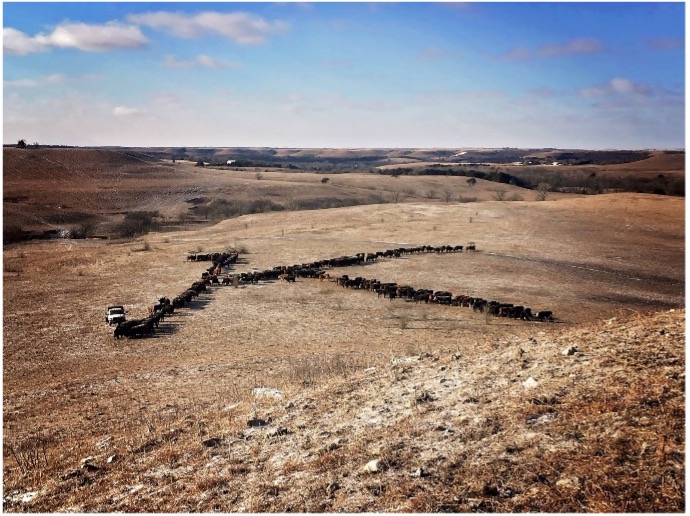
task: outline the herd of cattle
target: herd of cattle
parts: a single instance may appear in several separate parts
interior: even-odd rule
[[[239,257],[238,253],[214,253],[206,255],[193,255],[204,257],[193,261],[211,261],[212,265],[202,275],[202,279],[193,282],[191,286],[182,293],[172,299],[165,297],[160,298],[157,303],[147,308],[149,313],[146,318],[130,320],[118,323],[114,330],[114,338],[126,337],[130,338],[150,336],[154,333],[161,320],[174,313],[175,309],[183,307],[197,297],[213,282],[208,277],[217,278],[223,268],[235,263]]]
[[[553,312],[548,310],[532,312],[531,308],[467,295],[454,295],[448,291],[436,291],[429,289],[416,289],[409,285],[387,282],[359,277],[351,278],[347,275],[333,276],[326,271],[334,268],[362,265],[373,262],[381,258],[391,258],[424,253],[453,253],[476,250],[474,243],[466,246],[456,245],[404,247],[371,253],[362,253],[289,266],[278,266],[265,270],[222,275],[224,267],[228,267],[237,262],[238,253],[189,254],[186,261],[209,261],[213,264],[203,272],[200,279],[192,283],[191,287],[171,300],[166,297],[160,298],[156,304],[148,308],[149,314],[146,318],[118,323],[114,331],[114,338],[151,336],[163,318],[173,314],[175,309],[183,307],[212,285],[224,285],[255,284],[261,281],[281,280],[287,282],[296,282],[296,278],[315,278],[331,281],[344,288],[368,290],[391,300],[398,298],[410,301],[471,308],[475,311],[498,317],[503,317],[531,321],[554,321]]]
[[[367,279],[362,277],[350,278],[347,274],[333,279],[328,274],[324,274],[321,279],[329,279],[346,288],[363,289],[374,292],[379,297],[389,298],[391,301],[396,298],[406,299],[411,301],[453,306],[470,307],[476,312],[480,312],[499,317],[504,317],[525,320],[553,321],[553,311],[540,311],[533,315],[531,308],[509,303],[503,303],[494,300],[488,301],[482,298],[465,295],[454,295],[448,291],[436,291],[429,289],[415,289],[409,285],[399,285],[395,283],[383,283],[375,279]]]

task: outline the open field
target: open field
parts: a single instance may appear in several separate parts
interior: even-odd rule
[[[489,374],[478,350],[500,350],[505,342],[569,340],[586,349],[586,336],[602,319],[640,317],[647,313],[684,307],[684,199],[650,195],[614,194],[598,196],[563,196],[546,201],[449,203],[426,201],[246,215],[190,231],[155,232],[132,241],[70,240],[35,241],[4,247],[4,480],[6,493],[41,492],[33,503],[10,507],[44,511],[65,510],[228,510],[439,510],[435,506],[381,505],[366,501],[330,505],[231,501],[222,487],[236,478],[253,479],[249,492],[265,491],[267,483],[250,475],[276,458],[258,442],[251,445],[252,462],[234,463],[233,473],[200,489],[204,449],[198,438],[239,432],[243,415],[269,408],[247,398],[253,386],[272,387],[306,397],[300,386],[313,387],[367,367],[381,367],[393,358],[427,352],[437,356],[468,355],[466,366],[476,374],[488,374],[485,385],[477,387],[477,397],[489,396],[488,385],[508,382],[504,368]],[[187,253],[245,249],[233,273],[410,245],[464,244],[475,242],[479,252],[406,256],[333,271],[498,300],[555,312],[555,324],[490,318],[469,309],[386,300],[368,292],[345,290],[331,282],[300,278],[296,284],[269,282],[256,285],[218,286],[164,321],[154,338],[115,340],[103,319],[106,305],[124,303],[131,318],[141,316],[161,296],[172,297],[185,290],[208,265],[186,261]],[[158,481],[151,481],[152,469],[163,467],[158,452],[140,454],[149,440],[165,440],[166,460],[165,486],[172,488],[183,469],[204,495],[189,495],[200,504],[175,507]],[[319,183],[320,175],[276,173],[254,181],[245,173],[234,180],[256,187],[293,185],[297,188],[339,188]],[[82,458],[95,454],[127,457],[111,474],[69,476]],[[207,186],[228,176],[219,170],[189,171]],[[302,483],[310,484],[307,458],[295,456],[293,466]],[[367,178],[348,175],[331,179],[354,188],[368,188]],[[161,436],[179,433],[180,418],[191,418],[193,431],[179,441]],[[625,346],[640,346],[640,353],[652,352],[647,341],[630,338]],[[551,362],[537,348],[528,357],[534,364]],[[157,194],[139,192],[141,204],[168,190],[160,187]],[[222,411],[235,403],[243,407],[235,418]],[[356,404],[375,403],[363,393],[351,397]],[[666,371],[682,374],[683,364],[676,360]],[[681,446],[667,430],[668,450]],[[585,377],[593,389],[598,379],[590,369]],[[399,185],[409,178],[375,178]],[[190,196],[182,186],[170,196]],[[607,375],[605,364],[597,359],[598,372]],[[220,464],[236,452],[220,452]],[[624,369],[627,375],[645,373],[642,369]],[[621,506],[602,505],[601,510],[621,510]],[[372,432],[380,432],[386,425],[374,423]],[[660,508],[651,501],[635,507]],[[346,438],[358,443],[355,430]],[[470,510],[456,501],[455,510]]]
[[[270,167],[195,167],[196,161],[161,159],[159,155],[174,154],[173,149],[153,153],[144,149],[90,149],[48,148],[26,149],[4,148],[3,200],[5,241],[19,239],[22,231],[38,235],[45,232],[76,231],[93,235],[117,236],[125,214],[139,211],[159,214],[157,224],[170,230],[242,214],[270,211],[329,208],[357,205],[408,202],[472,202],[498,199],[531,201],[538,198],[539,192],[511,185],[477,179],[474,185],[467,184],[467,177],[433,176],[397,177],[361,172],[357,160],[366,157],[388,160],[406,167],[418,167],[434,156],[452,157],[451,150],[395,149],[372,150],[314,149],[242,149],[244,153],[292,159],[356,160],[336,163],[341,173],[312,170],[308,163],[300,170]],[[573,181],[580,185],[592,186],[603,179],[620,178],[634,192],[637,180],[655,181],[654,187],[665,193],[676,193],[684,175],[684,154],[658,153],[650,158],[627,164],[547,167],[523,167],[500,164],[500,169],[519,176],[560,185]],[[232,155],[238,149],[206,149],[216,155]],[[567,193],[548,192],[550,201],[573,196]],[[589,179],[593,173],[600,179]]]
[[[648,158],[626,163],[599,165],[587,165],[571,166],[547,164],[540,167],[564,174],[579,174],[585,172],[590,173],[594,172],[599,175],[622,176],[630,174],[644,176],[655,176],[661,173],[672,176],[684,176],[685,158],[685,153],[669,153],[656,151]],[[407,162],[394,163],[377,167],[384,170],[396,168],[402,166],[414,168],[424,168],[440,163],[436,161],[417,161],[407,160]],[[517,165],[509,163],[501,163],[501,167],[510,172],[518,172],[529,165]],[[463,164],[461,162],[445,161],[441,164],[446,166]],[[544,158],[551,153],[537,153],[533,156]]]
[[[82,149],[9,149],[4,150],[5,165],[4,186],[4,225],[12,224],[31,230],[66,229],[86,221],[93,223],[95,234],[112,234],[114,226],[128,211],[158,211],[165,219],[167,226],[205,220],[204,216],[189,210],[196,203],[207,204],[217,201],[237,202],[260,201],[274,209],[312,208],[411,201],[417,202],[447,200],[466,202],[492,199],[497,189],[503,190],[506,198],[534,199],[536,193],[522,188],[480,180],[471,188],[464,178],[396,178],[362,173],[328,174],[283,172],[279,169],[261,168],[245,170],[196,167],[194,162],[184,161],[171,162],[148,157],[144,154],[125,151]],[[552,194],[557,199],[564,194]]]

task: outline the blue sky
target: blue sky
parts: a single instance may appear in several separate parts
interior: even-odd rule
[[[334,147],[495,147],[618,148],[685,148],[685,7],[683,2],[548,3],[118,3],[4,2],[3,7],[3,142],[13,143],[22,138],[30,142],[79,145]]]

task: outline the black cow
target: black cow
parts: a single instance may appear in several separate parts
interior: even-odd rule
[[[118,323],[114,330],[114,338],[119,338],[128,335],[130,329],[135,326],[145,323],[145,319],[131,319],[131,320]]]
[[[536,314],[535,318],[540,321],[548,321],[552,322],[554,318],[553,317],[553,312],[551,311],[540,311]]]
[[[127,338],[143,337],[154,333],[154,323],[150,320],[146,320],[144,323],[130,327],[126,335]]]

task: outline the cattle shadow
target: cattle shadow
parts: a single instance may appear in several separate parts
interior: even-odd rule
[[[187,302],[183,308],[188,308],[194,310],[198,310],[203,309],[212,301],[212,297],[198,297],[188,302]]]
[[[161,322],[158,328],[156,328],[154,334],[150,338],[162,338],[173,335],[179,331],[180,326],[181,326],[179,322],[167,322]]]

